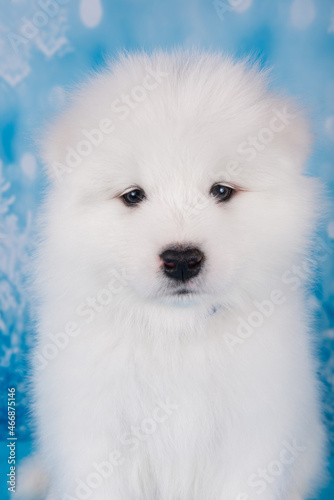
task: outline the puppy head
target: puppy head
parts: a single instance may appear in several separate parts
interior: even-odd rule
[[[302,167],[309,150],[309,135],[303,118],[292,103],[268,92],[265,74],[215,54],[180,53],[127,56],[83,87],[70,108],[48,132],[43,147],[44,157],[54,181],[49,203],[49,248],[74,281],[81,280],[83,287],[103,287],[116,270],[124,275],[128,292],[141,299],[179,305],[218,300],[227,306],[244,296],[255,296],[282,273],[298,253],[302,253],[313,225],[318,189],[316,182],[302,175]]]

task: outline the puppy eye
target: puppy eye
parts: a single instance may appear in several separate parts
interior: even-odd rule
[[[138,204],[143,201],[146,197],[144,192],[141,188],[137,188],[125,193],[121,196],[122,200],[126,206],[134,206]]]
[[[235,191],[233,188],[219,184],[215,184],[217,185],[213,185],[210,191],[211,197],[212,195],[215,199],[216,197],[217,202],[223,202],[227,201],[231,198]]]

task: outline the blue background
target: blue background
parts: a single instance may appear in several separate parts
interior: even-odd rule
[[[28,416],[29,403],[26,382],[26,356],[33,341],[33,325],[29,315],[28,296],[24,284],[24,275],[34,243],[32,236],[34,216],[38,209],[44,182],[43,174],[34,143],[43,124],[63,107],[66,101],[65,90],[84,78],[88,71],[100,68],[106,58],[113,57],[121,50],[146,49],[196,46],[223,51],[237,57],[251,54],[263,65],[272,67],[274,85],[295,96],[308,110],[316,137],[314,150],[308,165],[309,173],[322,177],[332,198],[334,186],[333,150],[334,128],[334,2],[330,0],[280,0],[274,1],[248,0],[194,1],[112,0],[0,0],[0,228],[0,374],[1,380],[0,429],[2,441],[7,438],[7,387],[15,387],[17,394],[17,453],[20,458],[30,451],[32,426]],[[326,422],[332,439],[334,434],[333,394],[334,380],[334,253],[334,210],[321,234],[327,246],[326,258],[319,264],[319,279],[309,298],[309,307],[314,310],[318,335],[320,339],[321,379],[324,385],[324,405]],[[1,481],[3,488],[8,470],[6,444],[0,441]],[[323,493],[322,500],[334,497],[333,485]],[[49,14],[40,6],[49,3]]]

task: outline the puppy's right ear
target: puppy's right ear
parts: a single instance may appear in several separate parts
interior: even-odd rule
[[[75,149],[70,143],[72,134],[68,127],[68,117],[60,116],[55,122],[48,126],[46,128],[40,135],[40,139],[38,141],[38,147],[41,159],[48,178],[50,179],[51,183],[62,183],[71,172],[80,164],[82,159]]]
[[[105,103],[99,98],[104,91],[105,85],[109,88],[109,75],[107,74],[106,84],[103,74],[87,74],[83,82],[78,85],[68,89],[65,93],[65,104],[59,115],[47,126],[41,132],[37,140],[39,152],[48,177],[54,183],[62,183],[74,176],[73,174],[90,154],[97,141],[95,129],[87,130],[87,126],[91,123],[93,114],[103,117],[105,112]]]

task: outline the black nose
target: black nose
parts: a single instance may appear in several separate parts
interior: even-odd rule
[[[191,247],[183,248],[174,247],[165,250],[160,256],[163,262],[163,268],[164,272],[169,278],[182,281],[184,282],[198,275],[204,261],[204,254],[197,248]]]

